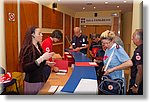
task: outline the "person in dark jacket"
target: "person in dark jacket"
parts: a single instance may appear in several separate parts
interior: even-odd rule
[[[86,35],[82,34],[81,29],[79,27],[75,27],[74,30],[75,35],[73,37],[71,43],[72,44],[69,48],[69,49],[73,49],[73,51],[79,51],[84,54],[86,55],[87,54],[88,42],[88,37]]]
[[[31,27],[31,29],[30,27],[26,33],[23,44],[21,49],[19,59],[20,57],[20,66],[25,73],[24,84],[24,94],[37,94],[40,89],[41,89],[44,84],[44,82],[48,79],[45,79],[49,76],[45,76],[45,72],[48,72],[46,71],[51,69],[50,68],[47,64],[46,66],[46,60],[47,60],[53,56],[54,52],[50,53],[46,52],[44,54],[42,48],[40,44],[42,41],[42,36],[43,36],[41,32],[40,33],[40,28],[36,27]],[[50,71],[49,72],[50,74]]]
[[[102,49],[100,39],[99,41],[100,37],[100,34],[91,34],[91,37],[92,41],[89,48],[89,53],[92,59],[92,62],[96,57],[96,55],[99,49]]]
[[[133,42],[137,47],[134,52],[134,54],[132,58],[133,65],[131,69],[131,76],[129,88],[129,94],[132,95],[143,95],[143,30],[141,29],[136,29],[136,30],[133,34],[132,38]]]

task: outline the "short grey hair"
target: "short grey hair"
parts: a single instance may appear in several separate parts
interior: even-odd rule
[[[143,41],[143,29],[136,29],[136,37],[142,41]]]

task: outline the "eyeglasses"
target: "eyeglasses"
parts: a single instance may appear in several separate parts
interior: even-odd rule
[[[103,43],[102,41],[102,45],[107,45],[111,43],[111,41],[107,42]]]

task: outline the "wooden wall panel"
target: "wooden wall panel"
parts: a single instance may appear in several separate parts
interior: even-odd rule
[[[117,36],[118,34],[118,28],[119,18],[118,17],[114,17],[114,18],[113,31],[114,31]]]
[[[45,6],[42,6],[42,27],[44,28],[59,29],[63,29],[63,13],[60,12],[52,9]]]
[[[75,21],[75,27],[80,27],[80,18],[76,18]]]
[[[101,34],[103,32],[107,30],[111,30],[111,26],[109,25],[96,25],[95,28],[95,33]]]
[[[27,2],[21,2],[20,5],[20,26],[21,30],[20,28],[21,34],[21,45],[22,45],[24,38],[26,32],[29,27],[33,26],[37,26],[38,27],[39,26],[39,22],[37,21],[39,21],[38,4],[30,1],[25,1]]]
[[[75,28],[74,23],[74,17],[72,17],[72,38],[74,34],[74,26]]]
[[[45,6],[42,6],[42,27],[45,28],[51,28],[52,25],[51,24],[52,20],[50,19],[52,19],[51,14],[51,9]]]
[[[65,48],[69,48],[70,44],[69,46],[69,42],[71,39],[70,40],[70,36],[71,22],[71,16],[70,16],[66,14],[65,15],[65,41],[64,39],[65,43],[64,41],[65,45]]]
[[[17,2],[16,2],[13,0],[11,1],[8,2],[10,3],[6,2],[4,4],[4,14],[5,22],[4,20],[5,26],[5,35],[6,51],[6,70],[10,72],[17,71],[18,71],[18,18],[17,14],[18,16],[17,7]],[[15,21],[9,21],[9,18],[8,13],[14,13],[15,15]]]
[[[59,53],[62,57],[63,55],[63,44],[58,44],[60,45],[53,45],[53,50],[55,53]]]

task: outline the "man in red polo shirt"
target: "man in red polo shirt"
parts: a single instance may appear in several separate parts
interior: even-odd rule
[[[42,48],[44,52],[52,52],[53,41],[54,42],[58,42],[61,38],[62,40],[62,36],[63,36],[61,31],[57,30],[55,30],[51,33],[50,37],[46,38],[42,43]],[[51,61],[52,61],[52,58],[48,59]]]

